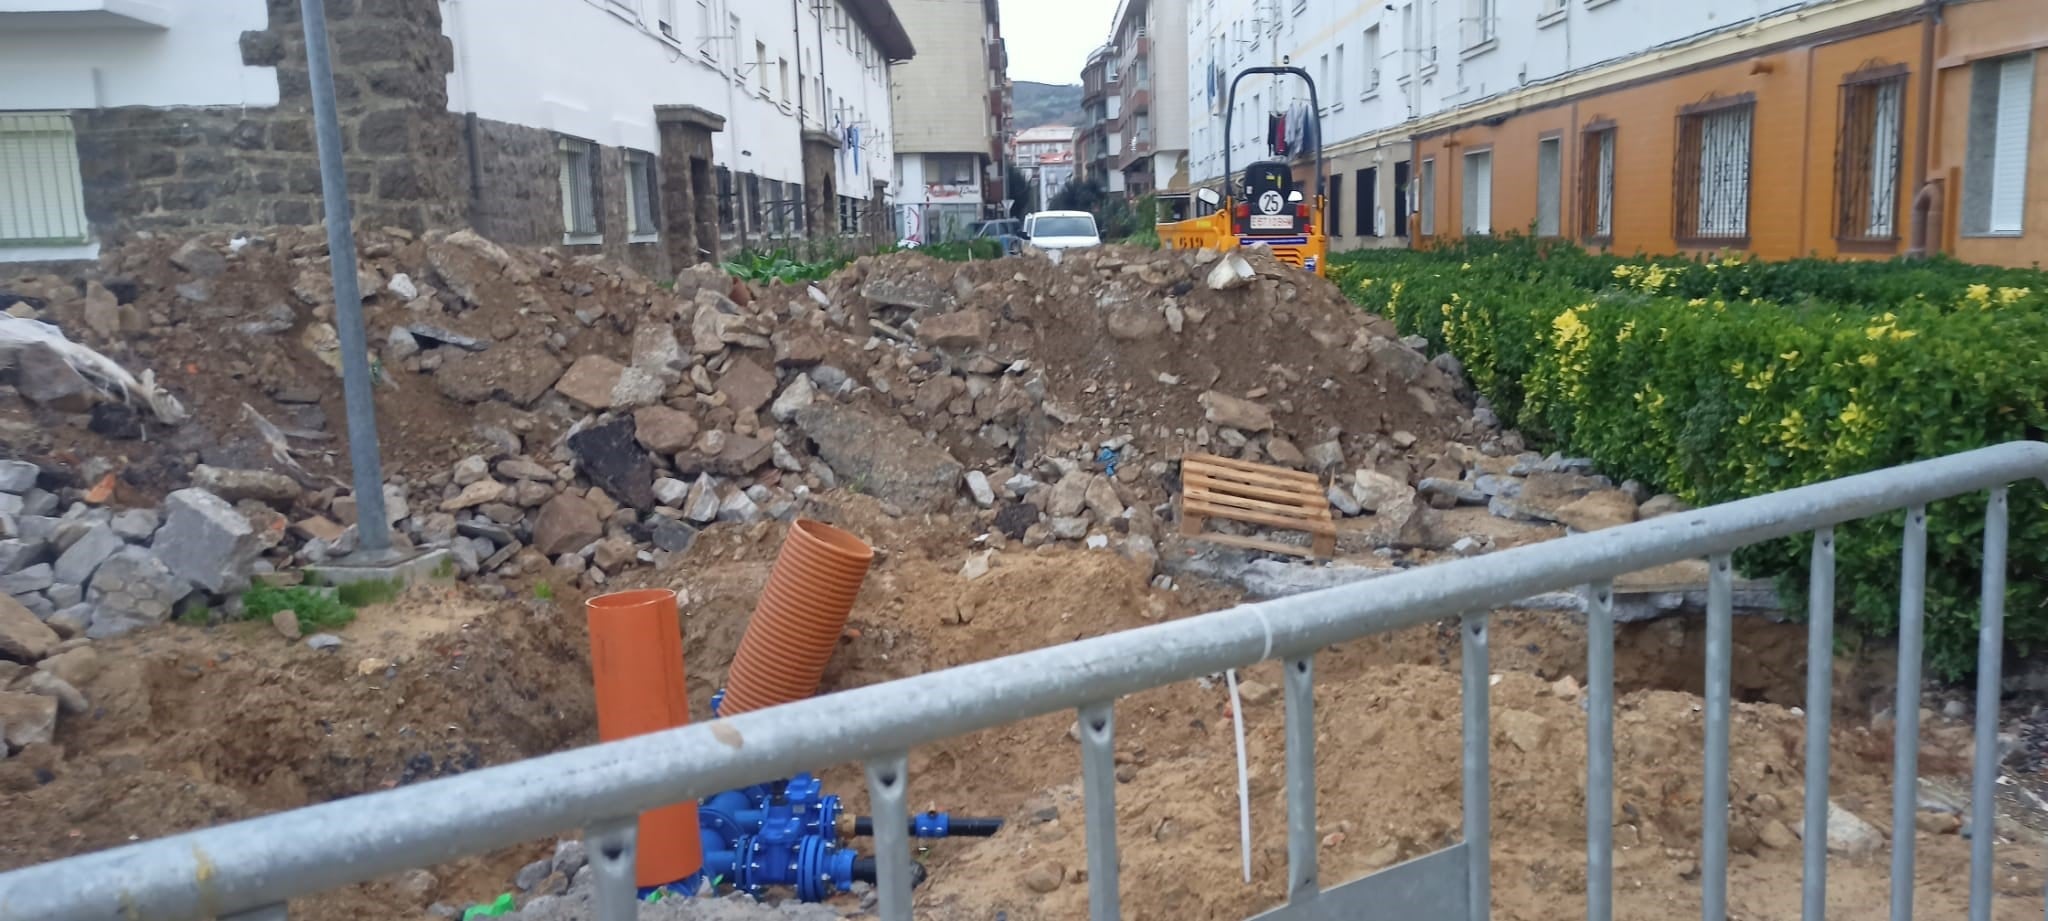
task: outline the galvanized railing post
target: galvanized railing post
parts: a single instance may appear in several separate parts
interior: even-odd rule
[[[366,337],[344,157],[344,141],[339,120],[330,56],[324,0],[300,0],[303,33],[306,44],[308,89],[311,99],[333,289],[336,302],[334,325],[340,344],[339,352],[352,479],[357,506],[358,554],[365,560],[380,561],[391,555],[390,528],[386,511],[374,402],[374,385]]]
[[[1731,714],[1732,613],[1732,563],[1729,554],[1714,554],[1710,560],[1708,612],[1705,657],[1705,733],[1702,842],[1700,861],[1702,876],[1702,916],[1705,921],[1727,921],[1727,888],[1730,730]]]
[[[1302,903],[1313,899],[1319,894],[1316,813],[1317,808],[1313,671],[1311,656],[1306,656],[1285,662],[1285,718],[1289,877],[1288,895],[1290,903]]]
[[[637,818],[632,817],[595,821],[585,831],[588,861],[593,869],[595,890],[595,921],[633,921],[637,918],[636,857]]]
[[[1116,827],[1113,702],[1101,702],[1078,708],[1081,733],[1090,915],[1091,921],[1114,921],[1120,917],[1119,865]]]
[[[1983,546],[1982,585],[1971,809],[1971,853],[1969,921],[1991,921],[1994,893],[1992,881],[1996,827],[1995,787],[1999,772],[1998,753],[1999,708],[2001,689],[2002,644],[2008,534],[2008,488],[1991,489],[1987,506]]]
[[[1614,630],[1611,582],[1602,581],[1589,586],[1590,602],[1587,613],[1587,704],[1588,714],[1586,800],[1587,852],[1587,921],[1611,921],[1613,890],[1614,726]]]
[[[1461,620],[1462,708],[1462,776],[1463,828],[1467,854],[1468,882],[1468,914],[1470,921],[1486,921],[1490,916],[1490,660],[1488,642],[1488,613],[1466,613]]]
[[[907,753],[899,752],[870,760],[866,766],[877,868],[878,915],[885,921],[911,921],[913,877],[907,801]]]
[[[1894,771],[1890,916],[1893,921],[1908,921],[1912,918],[1918,793],[1919,717],[1923,645],[1926,542],[1926,506],[1913,504],[1907,511],[1902,558],[1895,709]]]
[[[1806,767],[1803,826],[1802,918],[1806,921],[1825,921],[1826,905],[1827,852],[1826,839],[1829,804],[1835,562],[1834,530],[1830,527],[1815,531],[1810,568],[1806,706]]]

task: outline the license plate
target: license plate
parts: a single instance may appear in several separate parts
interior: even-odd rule
[[[1250,215],[1249,220],[1249,228],[1253,230],[1291,230],[1293,226],[1293,217],[1288,215]]]

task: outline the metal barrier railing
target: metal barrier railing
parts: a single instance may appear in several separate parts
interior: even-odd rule
[[[1813,532],[1805,822],[1805,918],[1818,921],[1824,912],[1835,524],[1906,508],[1900,619],[1894,823],[1891,918],[1911,918],[1927,503],[1988,489],[1972,809],[1969,919],[1990,919],[2008,484],[2048,476],[2048,444],[2026,442],[1993,447],[1311,593],[1231,609],[848,691],[789,705],[95,853],[0,875],[0,918],[57,921],[284,917],[287,899],[584,827],[596,876],[598,919],[634,919],[634,817],[645,810],[848,760],[866,763],[874,817],[880,914],[890,921],[911,919],[911,863],[907,814],[908,750],[917,745],[1069,708],[1080,717],[1091,918],[1119,917],[1113,702],[1126,694],[1276,658],[1285,663],[1288,901],[1260,918],[1488,918],[1490,910],[1488,611],[1540,592],[1584,586],[1588,592],[1587,917],[1612,918],[1613,680],[1612,579],[1683,559],[1710,559],[1706,658],[1705,791],[1701,859],[1704,919],[1726,918],[1733,551],[1748,544]],[[1319,647],[1454,617],[1463,621],[1463,842],[1328,890],[1317,881],[1312,653]]]

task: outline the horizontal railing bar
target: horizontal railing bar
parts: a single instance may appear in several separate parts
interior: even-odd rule
[[[72,921],[190,919],[240,911],[550,835],[600,816],[628,815],[825,765],[864,760],[999,724],[1081,706],[1267,659],[1302,656],[1322,646],[1500,606],[1542,591],[1559,590],[2021,480],[2048,477],[2048,444],[2021,441],[1406,572],[1374,581],[1257,603],[847,691],[800,702],[174,836],[0,874],[0,920]]]

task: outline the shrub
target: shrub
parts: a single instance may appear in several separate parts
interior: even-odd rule
[[[1654,483],[1700,505],[1721,502],[2003,442],[2040,437],[2048,416],[2048,276],[2038,271],[1978,267],[1947,261],[1844,264],[1805,260],[1780,263],[1680,259],[1624,260],[1563,245],[1510,241],[1455,246],[1424,254],[1365,252],[1337,256],[1332,275],[1356,301],[1457,355],[1503,417],[1537,439],[1595,459],[1609,474]],[[1974,658],[1984,501],[1980,494],[1930,507],[1927,618],[1931,666],[1949,678],[1967,672]],[[1886,635],[1896,627],[1902,516],[1893,515],[1838,528],[1838,598],[1846,625]],[[2023,652],[2048,640],[2048,519],[2038,488],[2015,489],[2007,636]],[[1783,577],[1787,602],[1803,603],[1807,542],[1787,541],[1748,549],[1740,557],[1747,571]]]

